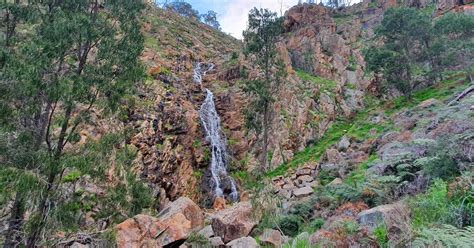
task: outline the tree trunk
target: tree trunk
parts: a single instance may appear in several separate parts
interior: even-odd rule
[[[262,161],[264,170],[266,173],[269,169],[268,162],[268,127],[269,123],[268,116],[269,111],[268,110],[268,104],[265,104],[264,108],[263,125],[263,161]]]
[[[62,124],[56,148],[54,152],[51,165],[49,171],[48,177],[47,186],[42,195],[43,195],[39,205],[38,211],[38,215],[39,221],[38,226],[34,230],[28,237],[26,247],[28,248],[32,248],[36,247],[36,243],[44,227],[46,221],[47,215],[47,208],[51,193],[53,191],[54,185],[56,178],[61,171],[60,166],[60,159],[65,143],[67,131],[73,108],[70,104],[66,109],[65,114],[65,118]]]
[[[4,248],[8,248],[19,247],[22,240],[21,233],[23,222],[23,218],[25,211],[25,200],[23,197],[21,192],[16,192],[15,200],[11,210],[11,214],[8,223],[8,228],[5,233],[5,239]]]

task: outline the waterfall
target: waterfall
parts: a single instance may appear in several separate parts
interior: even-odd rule
[[[214,196],[218,196],[221,197],[225,195],[223,181],[226,180],[230,185],[230,193],[227,194],[232,201],[238,200],[238,193],[235,182],[227,173],[227,167],[229,159],[226,146],[227,146],[225,137],[221,129],[220,118],[216,110],[213,93],[209,89],[205,89],[206,93],[206,98],[199,111],[201,121],[206,134],[206,139],[210,142],[211,150],[211,162],[210,169],[212,178],[214,185]],[[203,71],[200,63],[198,63],[194,71],[194,81],[198,83],[202,83],[202,77],[207,72],[214,68],[214,64],[208,64],[207,68]]]
[[[193,79],[195,83],[201,84],[202,82],[202,77],[208,72],[214,69],[215,65],[212,63],[203,63],[199,62],[195,64]]]

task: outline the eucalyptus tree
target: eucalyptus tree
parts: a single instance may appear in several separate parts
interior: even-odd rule
[[[143,38],[140,32],[140,13],[144,6],[141,0],[120,1],[116,0],[105,0],[49,1],[31,0],[29,1],[15,1],[9,18],[16,18],[6,30],[21,29],[25,32],[11,32],[5,38],[2,54],[0,110],[2,143],[0,149],[0,162],[4,165],[0,176],[8,176],[11,180],[2,182],[11,189],[5,199],[12,195],[16,195],[11,213],[9,229],[5,238],[5,247],[16,246],[18,242],[29,247],[35,247],[51,212],[58,186],[67,167],[63,160],[65,146],[78,137],[78,127],[89,120],[91,112],[100,103],[100,107],[111,111],[115,110],[124,95],[130,93],[137,81],[142,77],[143,69],[139,61],[139,57],[143,49]],[[23,217],[26,208],[32,212],[25,230]],[[29,12],[23,19],[20,10]]]
[[[277,14],[267,9],[260,9],[254,8],[249,12],[248,21],[248,27],[243,33],[245,45],[245,55],[253,55],[252,58],[255,62],[263,71],[263,77],[247,81],[246,86],[246,91],[254,96],[254,101],[250,103],[247,113],[247,122],[248,126],[256,130],[258,134],[262,133],[262,165],[264,171],[268,170],[268,145],[272,111],[271,106],[279,89],[281,79],[284,75],[281,60],[278,59],[276,48],[276,43],[280,34],[282,33],[282,19],[277,16]]]
[[[432,38],[432,26],[429,16],[413,8],[392,8],[386,11],[381,24],[376,30],[376,37],[379,38],[383,45],[372,47],[366,52],[366,60],[368,65],[368,69],[382,74],[387,83],[394,86],[401,92],[410,98],[414,87],[413,72],[417,63],[422,62],[426,59],[426,52],[430,45]]]

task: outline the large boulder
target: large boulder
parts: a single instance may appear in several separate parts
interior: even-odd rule
[[[401,239],[406,238],[410,231],[410,212],[408,207],[402,202],[398,202],[392,204],[382,205],[363,211],[358,214],[357,220],[361,226],[366,227],[370,232],[374,231],[377,227],[381,226],[385,226],[388,232],[388,237],[393,241],[401,241]]]
[[[212,227],[214,231],[215,235],[221,237],[225,243],[226,243],[232,240],[247,236],[256,225],[258,223],[252,217],[252,210],[250,202],[240,202],[232,207],[221,211],[215,214],[212,218]]]
[[[284,238],[279,231],[271,229],[265,229],[263,233],[260,238],[260,242],[265,245],[267,245],[273,247],[281,247],[282,243],[284,242]]]
[[[307,186],[300,188],[294,190],[293,193],[295,196],[296,197],[303,197],[308,196],[312,194],[313,194],[313,189],[311,187]]]
[[[255,239],[251,237],[243,237],[232,241],[227,244],[227,247],[234,248],[255,248],[259,247]]]
[[[158,218],[141,214],[127,220],[117,225],[117,246],[121,248],[144,247],[161,247],[187,238],[191,232],[203,228],[204,224],[204,215],[201,209],[191,200],[185,197],[181,197],[170,204],[159,213]]]

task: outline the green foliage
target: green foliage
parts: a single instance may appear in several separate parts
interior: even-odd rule
[[[283,248],[309,248],[313,247],[311,244],[308,233],[302,233],[296,237],[293,241],[283,245]]]
[[[302,217],[295,215],[286,215],[281,217],[280,217],[278,221],[278,225],[282,232],[286,235],[293,236],[293,237],[297,235],[304,221],[303,221]]]
[[[220,30],[221,29],[220,24],[217,20],[217,14],[215,11],[211,10],[210,9],[207,13],[203,14],[200,16],[203,22],[204,23],[218,30]]]
[[[384,40],[383,47],[372,47],[367,50],[365,55],[368,69],[377,73],[382,73],[388,84],[392,85],[406,95],[410,96],[414,87],[413,82],[412,68],[423,55],[426,48],[426,44],[431,38],[431,26],[429,16],[413,8],[406,8],[393,8],[386,11],[382,22],[380,26],[376,31],[376,36]],[[423,51],[420,53],[414,51],[411,46],[416,43],[421,45],[417,48]]]
[[[366,111],[358,113],[354,119],[346,120],[348,119],[340,119],[335,121],[333,125],[329,128],[321,139],[316,141],[315,144],[307,147],[303,151],[296,154],[291,161],[283,164],[267,174],[268,177],[273,177],[285,174],[288,168],[295,168],[309,161],[318,161],[323,156],[327,149],[334,145],[345,135],[362,140],[372,137],[370,130],[373,129],[380,133],[388,129],[393,125],[389,122],[380,124],[371,123],[369,119],[369,114],[372,110],[368,108]],[[323,175],[321,176],[325,184],[335,179],[329,175]]]
[[[376,156],[375,154],[370,156],[368,160],[359,165],[357,169],[351,172],[349,176],[346,178],[345,182],[349,185],[353,186],[354,187],[359,187],[364,183],[366,182],[366,172],[368,168],[369,168],[371,163],[377,159],[377,154]]]
[[[311,218],[313,213],[314,206],[313,202],[309,201],[304,201],[306,202],[301,202],[294,205],[289,212],[292,214],[302,217],[302,219],[306,220]]]
[[[292,160],[287,163],[281,165],[272,171],[266,174],[269,177],[273,177],[285,174],[288,168],[295,168],[299,165],[303,164],[309,161],[318,161],[327,149],[332,145],[339,141],[340,139],[347,131],[352,125],[348,122],[340,121],[333,124],[324,135],[322,139],[318,141],[315,145],[306,147],[304,151],[297,153]]]
[[[380,225],[374,229],[373,233],[375,236],[380,247],[385,248],[389,247],[388,244],[389,239],[388,236],[388,231],[385,225]]]
[[[58,220],[63,223],[68,217],[63,214],[69,211],[73,215],[78,207],[71,199],[63,200],[56,192],[63,181],[76,181],[79,176],[76,172],[62,177],[62,172],[71,167],[82,173],[81,166],[75,167],[69,161],[82,162],[75,164],[87,167],[86,159],[65,155],[64,148],[70,143],[79,141],[78,127],[82,124],[89,123],[91,119],[91,109],[98,106],[106,115],[116,110],[124,96],[133,92],[133,86],[143,77],[143,70],[139,58],[143,49],[143,41],[139,17],[144,4],[140,0],[123,2],[115,1],[100,2],[96,1],[8,1],[2,2],[2,8],[8,4],[10,30],[22,30],[22,32],[8,32],[6,40],[2,39],[2,53],[7,51],[8,55],[2,57],[0,95],[1,113],[10,113],[10,116],[2,115],[1,135],[16,142],[1,143],[2,161],[15,170],[23,170],[19,175],[34,174],[40,181],[47,182],[48,187],[40,187],[28,192],[21,192],[23,197],[15,197],[16,205],[25,205],[32,212],[27,232],[11,230],[16,235],[27,235],[27,237],[11,237],[7,235],[7,243],[11,239],[27,238],[27,247],[36,246],[42,233],[51,216],[56,215],[51,221]],[[16,209],[12,211],[21,217],[25,215]],[[50,211],[50,206],[55,206],[56,211]],[[14,192],[20,193],[19,188],[13,188]],[[47,232],[55,232],[49,228]],[[25,177],[18,177],[19,181]]]
[[[199,12],[192,7],[192,5],[186,2],[182,1],[174,1],[164,5],[163,8],[173,11],[185,17],[199,19]]]
[[[358,223],[354,220],[350,220],[348,221],[344,221],[342,224],[343,229],[345,233],[349,235],[353,235],[357,233],[360,229],[360,227]]]
[[[431,155],[427,161],[423,164],[422,164],[424,172],[432,178],[440,178],[446,180],[454,178],[456,176],[460,175],[460,170],[454,157],[458,151],[459,147],[455,147],[446,140],[437,142],[435,146],[430,149],[429,155]]]
[[[413,226],[416,228],[420,228],[426,226],[433,223],[444,224],[448,224],[453,223],[454,213],[452,212],[452,208],[451,203],[448,197],[448,192],[447,185],[444,181],[440,180],[436,180],[430,188],[426,194],[420,195],[411,200],[410,204],[412,208],[413,218]]]
[[[321,218],[316,218],[309,223],[308,227],[308,231],[311,233],[313,233],[322,228],[322,227],[325,223],[325,220]]]
[[[472,244],[474,244],[474,227],[470,226],[463,229],[460,229],[450,225],[441,225],[434,227],[428,228],[424,228],[418,233],[418,237],[413,241],[411,245],[418,248],[427,247],[472,247]]]
[[[357,68],[357,62],[355,57],[353,56],[355,55],[351,55],[349,58],[349,65],[347,69],[353,71],[355,71]]]
[[[314,76],[306,72],[301,70],[297,70],[296,72],[299,78],[305,81],[308,81],[318,85],[320,85],[322,90],[326,90],[330,92],[333,92],[336,87],[337,83],[335,81],[323,78],[318,76]]]
[[[70,173],[65,176],[64,175],[63,182],[74,182],[78,180],[81,176],[81,173],[78,171],[71,171]]]
[[[457,14],[453,13],[447,13],[436,21],[434,28],[437,32],[437,39],[434,43],[430,52],[440,66],[456,66],[465,70],[468,75],[468,79],[473,80],[472,73],[472,66],[474,62],[474,16],[460,13]]]
[[[442,81],[437,84],[420,90],[413,93],[411,100],[409,101],[407,97],[403,96],[395,99],[387,103],[387,108],[385,112],[390,115],[404,108],[408,108],[413,107],[424,101],[432,98],[440,100],[445,100],[452,96],[456,92],[464,88],[465,80],[465,74],[459,71],[455,71],[450,73],[444,73],[446,77]]]
[[[186,241],[188,243],[192,244],[194,248],[194,246],[203,246],[205,247],[210,245],[210,243],[208,239],[203,235],[196,232],[191,232],[191,233]]]
[[[267,149],[268,143],[268,130],[272,111],[271,104],[274,100],[274,96],[278,93],[281,79],[286,77],[283,63],[277,59],[277,54],[275,46],[278,37],[282,31],[282,18],[278,18],[277,14],[267,9],[260,9],[254,8],[249,12],[248,21],[248,27],[243,33],[245,45],[244,53],[246,56],[252,55],[257,65],[260,66],[264,73],[264,77],[246,81],[244,90],[255,99],[250,103],[245,111],[246,121],[247,128],[256,130],[258,136],[263,132],[262,143],[263,150],[262,153],[262,160],[263,172],[268,169]],[[277,68],[276,73],[271,69]]]

